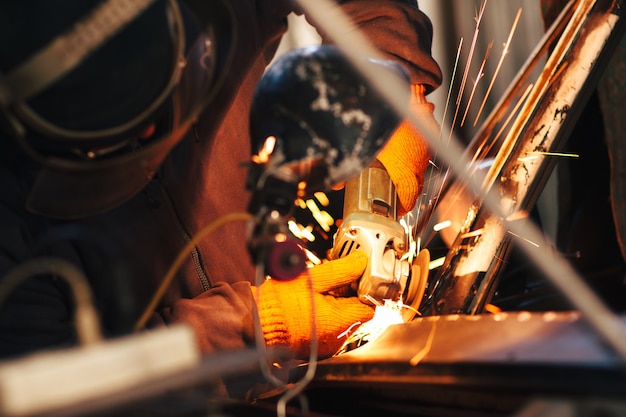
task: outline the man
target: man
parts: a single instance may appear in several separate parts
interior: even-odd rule
[[[0,271],[3,275],[14,266],[41,255],[65,258],[81,268],[90,282],[107,336],[129,333],[181,249],[202,228],[225,215],[245,211],[249,197],[245,187],[247,171],[241,164],[250,158],[248,118],[253,91],[286,28],[286,15],[294,9],[289,1],[246,0],[215,2],[157,1],[140,11],[118,10],[113,2],[75,0],[57,11],[51,2],[41,1],[25,6],[6,0],[0,1],[0,60],[3,126],[0,172]],[[282,302],[302,282],[271,283],[272,289],[255,302],[254,269],[245,247],[246,223],[233,221],[219,228],[212,236],[198,243],[151,315],[148,326],[180,322],[193,326],[202,352],[210,353],[244,348],[254,344],[253,313],[260,303],[259,315],[268,345],[285,342],[296,352],[304,356],[310,335],[295,323],[279,319],[309,312],[283,310],[301,306]],[[54,276],[36,276],[19,286],[0,309],[0,355],[10,358],[40,349],[74,345],[76,338],[72,320],[73,300],[65,284]],[[400,61],[409,72],[421,104],[430,109],[422,95],[439,86],[440,70],[430,55],[431,26],[414,1],[347,0],[337,3],[389,58]],[[379,157],[393,176],[402,204],[409,210],[414,203],[428,156],[424,142],[406,125]],[[353,297],[347,297],[343,308],[333,310],[332,323],[318,322],[319,340],[331,341],[337,329],[371,317],[372,310]],[[357,280],[368,260],[358,255],[315,267],[311,274],[328,280]],[[48,59],[68,38],[81,44],[62,51],[76,61]],[[137,15],[126,24],[101,36],[100,30],[119,17]],[[335,303],[331,295],[320,295],[318,315]],[[320,355],[329,356],[341,341],[324,344]],[[80,29],[90,25],[92,32],[81,34]],[[98,20],[98,13],[112,18]]]

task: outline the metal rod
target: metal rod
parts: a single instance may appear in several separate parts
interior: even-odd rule
[[[476,200],[456,241],[451,249],[424,305],[422,314],[480,313],[492,295],[503,260],[507,257],[511,242],[511,232],[522,237],[524,241],[537,243],[541,248],[523,243],[519,246],[546,272],[553,283],[583,314],[605,340],[609,341],[622,357],[626,358],[623,324],[580,279],[553,272],[558,268],[571,269],[570,265],[554,252],[544,236],[535,228],[527,228],[528,222],[506,221],[507,217],[533,206],[554,164],[554,158],[544,155],[546,151],[556,152],[561,149],[589,96],[594,88],[608,56],[623,32],[624,20],[614,13],[617,3],[598,2],[591,0],[581,0],[575,4],[575,11],[529,98],[499,151],[483,184],[484,189],[493,195],[498,207],[483,208],[480,195]],[[464,233],[481,228],[483,233],[471,238],[464,237]],[[530,154],[540,154],[537,158],[523,158]]]

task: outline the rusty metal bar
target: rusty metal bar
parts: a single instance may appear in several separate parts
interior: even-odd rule
[[[482,197],[477,197],[469,211],[463,227],[451,248],[422,308],[424,315],[460,313],[467,314],[480,314],[492,296],[502,264],[510,250],[512,221],[506,220],[531,209],[543,188],[556,161],[545,154],[561,150],[589,96],[595,87],[599,76],[614,47],[623,33],[624,19],[618,15],[623,2],[615,1],[578,0],[572,4],[573,12],[564,31],[548,59],[545,66],[515,121],[495,156],[494,161],[483,182],[483,191],[493,194],[498,210],[485,210]],[[548,246],[542,238],[531,243],[546,251]]]

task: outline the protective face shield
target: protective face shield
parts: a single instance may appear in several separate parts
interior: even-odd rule
[[[172,148],[181,140],[211,97],[230,58],[230,38],[232,31],[232,14],[226,3],[189,1],[183,8],[176,0],[114,0],[100,1],[78,0],[58,11],[54,2],[40,1],[38,6],[5,0],[0,3],[0,23],[3,42],[0,46],[0,124],[41,167],[26,203],[29,210],[48,217],[66,219],[86,217],[115,207],[131,198],[148,183]],[[143,139],[147,129],[155,132]],[[29,27],[28,37],[20,27]]]

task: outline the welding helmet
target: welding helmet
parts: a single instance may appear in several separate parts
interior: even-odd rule
[[[21,149],[36,161],[37,172],[26,203],[27,210],[47,217],[65,219],[82,218],[114,208],[137,194],[152,178],[167,154],[181,140],[214,93],[231,55],[232,15],[227,2],[216,1],[136,0],[76,0],[60,3],[43,0],[28,3],[0,0],[0,127],[17,141]]]

